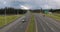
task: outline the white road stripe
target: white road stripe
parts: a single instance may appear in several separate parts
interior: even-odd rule
[[[36,32],[38,32],[37,23],[35,19],[35,22]]]

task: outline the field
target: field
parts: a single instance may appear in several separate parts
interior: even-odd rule
[[[5,15],[0,15],[0,27],[4,27],[3,26],[8,24],[9,23],[13,22],[15,20],[19,17],[23,15],[11,15],[3,16]]]

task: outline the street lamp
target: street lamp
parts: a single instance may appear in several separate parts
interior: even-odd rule
[[[19,16],[19,11],[17,9],[17,16]]]
[[[6,19],[6,8],[5,11],[5,24],[7,20]]]
[[[6,9],[8,8],[5,8],[5,25],[7,21],[6,16]],[[6,1],[5,0],[3,4],[6,5]]]

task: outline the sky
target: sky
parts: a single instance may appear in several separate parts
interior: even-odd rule
[[[24,6],[30,9],[42,9],[40,8],[45,9],[52,9],[50,8],[55,9],[60,9],[60,0],[0,0],[0,8],[8,7],[21,8],[21,6]]]

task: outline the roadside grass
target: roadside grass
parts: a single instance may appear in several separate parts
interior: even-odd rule
[[[59,18],[60,15],[58,14],[53,15],[55,14],[46,14],[47,16],[52,17],[52,18],[60,21],[60,16]]]
[[[3,26],[8,24],[12,22],[21,16],[23,15],[17,15],[19,16],[15,15],[8,15],[7,14],[6,19],[4,15],[0,15],[0,27],[4,27]]]
[[[35,31],[35,27],[34,16],[32,16],[28,29],[28,31],[26,32],[34,32]]]
[[[60,14],[56,13],[52,14],[59,17],[60,17]]]

